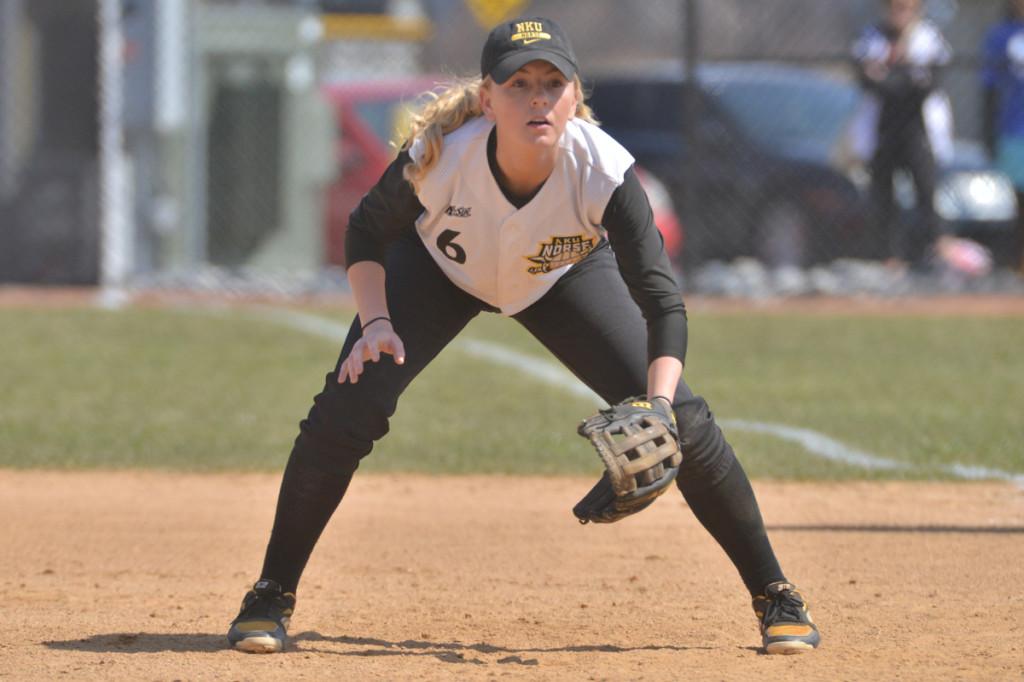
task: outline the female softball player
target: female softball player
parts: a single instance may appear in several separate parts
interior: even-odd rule
[[[767,653],[786,653],[814,649],[820,640],[802,597],[783,575],[770,544],[749,480],[704,402],[681,379],[687,336],[686,313],[645,194],[637,179],[630,154],[597,126],[584,100],[574,52],[560,26],[542,17],[502,23],[491,32],[482,50],[481,77],[449,87],[415,121],[409,143],[351,215],[346,244],[348,276],[359,312],[336,364],[301,427],[283,476],[274,523],[261,574],[228,631],[229,643],[246,652],[282,651],[300,576],[321,533],[342,498],[360,461],[387,432],[399,396],[414,378],[480,311],[497,312],[518,321],[584,382],[611,405],[643,392],[677,416],[683,461],[675,482],[692,511],[732,559],[752,597]]]

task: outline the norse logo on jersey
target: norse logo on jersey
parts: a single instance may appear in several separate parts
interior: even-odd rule
[[[526,257],[531,262],[536,264],[528,267],[528,273],[533,274],[547,273],[564,266],[579,262],[594,249],[594,238],[585,238],[581,235],[573,235],[571,236],[553,236],[551,242],[542,242],[538,255]]]

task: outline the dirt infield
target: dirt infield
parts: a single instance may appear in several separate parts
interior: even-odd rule
[[[1024,669],[1024,492],[1010,485],[906,483],[790,484],[755,482],[775,545],[791,578],[806,588],[825,638],[822,650],[799,658],[759,655],[755,622],[735,571],[673,492],[637,517],[610,527],[578,526],[568,509],[589,484],[583,479],[367,475],[359,477],[319,545],[300,590],[290,653],[276,656],[246,655],[225,649],[224,633],[245,588],[256,576],[271,521],[279,477],[271,475],[186,475],[151,473],[0,472],[0,546],[3,552],[4,637],[0,641],[0,679],[238,680],[243,679],[645,679],[1021,679]]]

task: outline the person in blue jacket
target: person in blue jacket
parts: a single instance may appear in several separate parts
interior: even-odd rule
[[[984,44],[984,64],[982,74],[985,107],[984,126],[985,142],[998,167],[1010,177],[1016,189],[1018,202],[1018,216],[1013,249],[1013,266],[1020,268],[1024,262],[1024,0],[1008,0],[1005,19],[988,30]]]

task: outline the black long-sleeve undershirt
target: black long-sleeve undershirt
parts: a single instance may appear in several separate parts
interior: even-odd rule
[[[687,343],[687,325],[685,308],[664,249],[662,236],[655,225],[650,204],[634,170],[629,168],[623,182],[613,193],[604,212],[602,221],[624,280],[647,322],[649,359],[668,355],[684,362]],[[424,210],[411,185],[403,176],[403,168],[411,161],[408,153],[403,150],[386,170],[379,181],[365,196],[350,216],[346,239],[346,266],[366,260],[383,264],[388,246],[402,235],[415,230],[415,222]],[[509,195],[510,202],[521,207],[530,199],[518,201]]]

